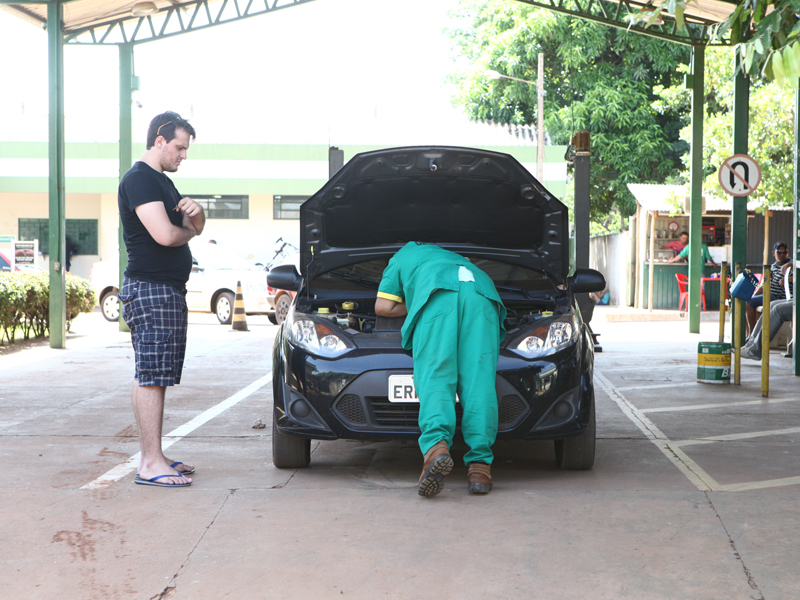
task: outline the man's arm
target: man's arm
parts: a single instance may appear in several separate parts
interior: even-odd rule
[[[386,298],[378,297],[375,304],[375,309],[376,315],[384,317],[402,317],[407,315],[407,308],[405,303],[399,303]]]
[[[184,212],[183,227],[177,227],[171,223],[162,201],[154,201],[137,206],[135,210],[139,219],[156,242],[162,246],[173,247],[182,246],[198,234],[191,217]],[[198,206],[202,213],[202,208]]]
[[[176,207],[183,212],[184,216],[189,218],[193,227],[196,231],[196,235],[200,235],[203,231],[206,219],[203,208],[195,201],[188,197],[183,197]]]

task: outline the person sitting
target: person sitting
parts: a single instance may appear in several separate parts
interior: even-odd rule
[[[771,266],[770,292],[771,300],[775,301],[787,298],[783,284],[783,267],[790,263],[788,248],[786,242],[778,241],[773,248],[773,254],[775,261]],[[758,319],[757,308],[763,305],[763,293],[758,293],[763,287],[763,278],[762,283],[754,290],[754,294],[751,299],[746,301],[745,307],[746,323],[746,334],[748,335],[753,330],[756,320]]]
[[[793,299],[789,298],[775,301],[770,303],[770,337],[770,341],[774,338],[784,323],[793,321],[794,307]],[[762,356],[762,317],[759,317],[746,343],[741,349],[741,357],[754,360],[761,360]],[[793,283],[793,270],[788,268],[783,270],[790,283]]]

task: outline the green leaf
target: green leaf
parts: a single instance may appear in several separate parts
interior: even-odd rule
[[[679,30],[683,30],[685,25],[684,20],[684,9],[683,5],[679,4],[675,7],[675,11],[670,11],[674,14],[678,28]]]
[[[776,82],[781,83],[786,79],[786,73],[782,56],[779,51],[772,54],[772,59],[771,63],[774,76]]]

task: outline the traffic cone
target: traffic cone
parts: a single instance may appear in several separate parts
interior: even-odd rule
[[[244,304],[242,290],[241,281],[237,281],[237,289],[235,297],[232,321],[232,331],[249,331],[247,325]]]

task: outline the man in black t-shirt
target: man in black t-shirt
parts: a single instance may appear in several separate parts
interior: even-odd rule
[[[124,320],[130,328],[136,363],[132,400],[140,438],[141,456],[135,483],[164,487],[187,487],[193,481],[185,476],[194,472],[193,466],[165,458],[161,446],[165,387],[179,384],[185,351],[187,326],[186,285],[193,264],[188,242],[203,231],[206,217],[201,206],[190,198],[181,196],[165,172],[176,172],[195,136],[194,128],[176,113],[167,112],[153,118],[148,128],[146,152],[123,177],[119,186],[118,201],[128,262],[119,296]]]

